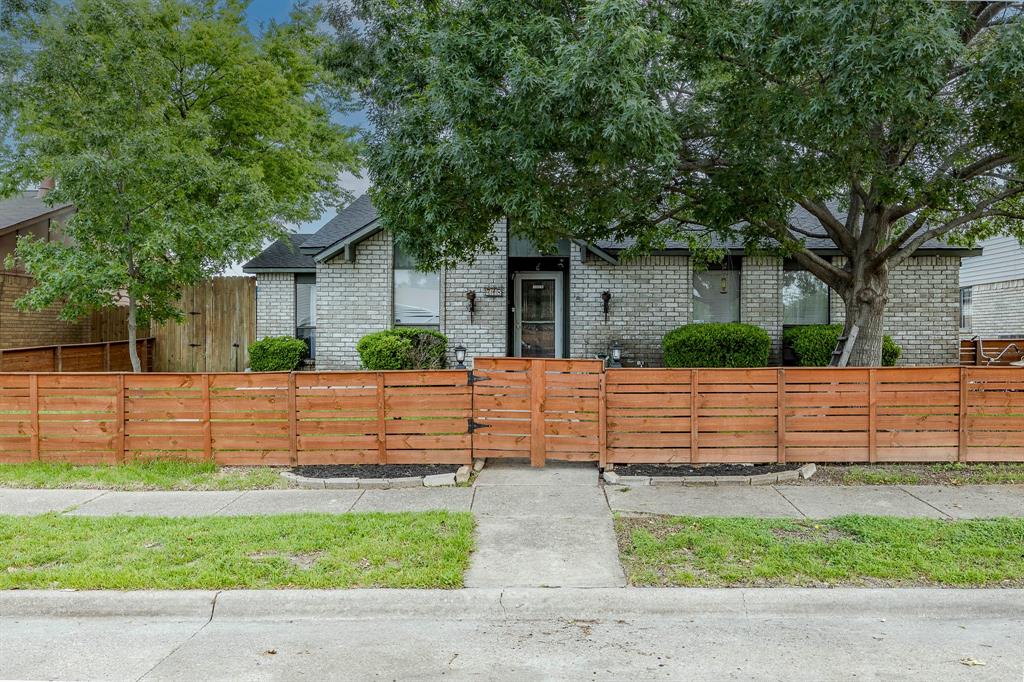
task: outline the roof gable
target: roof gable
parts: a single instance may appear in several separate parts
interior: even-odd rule
[[[315,264],[312,256],[301,252],[300,248],[312,235],[305,233],[295,233],[278,240],[273,243],[257,256],[243,265],[242,270],[246,272],[255,272],[278,271],[284,272],[315,271]]]
[[[35,191],[21,193],[0,201],[0,231],[9,228],[28,222],[37,220],[51,214],[66,210],[72,207],[70,203],[50,205],[45,204]]]
[[[378,220],[378,213],[369,196],[365,194],[359,197],[348,206],[343,209],[315,233],[303,244],[302,249],[305,253],[315,254],[329,248],[344,244],[351,238]]]

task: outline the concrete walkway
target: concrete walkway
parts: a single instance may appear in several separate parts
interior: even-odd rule
[[[482,471],[474,488],[420,488],[385,490],[262,490],[243,492],[126,492],[91,490],[0,489],[0,514],[35,514],[54,512],[77,515],[155,515],[178,516],[264,514],[308,512],[391,511],[438,509],[475,512],[480,518],[567,519],[606,517],[609,511],[704,516],[747,516],[801,518],[824,518],[846,514],[862,514],[960,519],[1024,515],[1024,485],[912,486],[762,486],[671,487],[649,486],[633,488],[599,487],[595,466],[553,463],[542,469],[531,469],[521,462],[493,462]]]
[[[743,680],[938,679],[949,681],[1021,680],[1024,673],[1024,590],[888,589],[529,589],[277,591],[173,592],[0,592],[0,679],[180,680],[444,679]]]

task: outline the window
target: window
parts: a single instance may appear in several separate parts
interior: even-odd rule
[[[315,358],[316,305],[316,287],[314,274],[297,274],[295,276],[295,312],[296,326],[295,337],[306,341],[309,348],[308,357]]]
[[[808,271],[796,269],[786,269],[783,274],[782,300],[783,304],[783,325],[792,325],[829,324],[829,303],[830,291],[827,285]]]
[[[438,272],[424,272],[417,270],[415,260],[409,255],[402,252],[396,244],[394,252],[394,314],[395,324],[400,326],[439,327],[440,321],[440,277]]]
[[[960,290],[960,329],[964,331],[971,331],[972,323],[972,291],[971,287],[962,287]]]
[[[740,322],[740,273],[738,269],[715,269],[693,273],[693,321],[697,323],[720,322]]]

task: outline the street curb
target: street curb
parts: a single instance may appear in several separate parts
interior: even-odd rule
[[[465,619],[552,618],[603,619],[652,616],[689,618],[702,615],[743,614],[752,618],[825,618],[841,612],[844,617],[877,618],[893,614],[913,618],[952,618],[1017,619],[1024,610],[1024,589],[861,588],[472,588],[453,590],[375,589],[321,590],[155,591],[126,592],[106,591],[44,591],[32,590],[0,592],[0,618],[8,620],[31,618],[171,618],[207,620],[343,620],[369,617],[435,619],[448,617]]]

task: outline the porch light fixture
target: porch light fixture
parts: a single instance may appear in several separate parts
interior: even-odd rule
[[[621,358],[622,360],[622,351],[617,341],[613,340],[610,351],[610,361],[609,366],[614,367],[622,367]]]
[[[460,344],[453,349],[456,362],[456,369],[466,369],[465,361],[466,359],[467,350],[464,346]]]
[[[609,304],[611,297],[610,291],[605,290],[601,295],[604,318],[604,320],[607,324],[608,319],[609,309]]]
[[[466,292],[466,297],[468,304],[470,321],[471,325],[473,321],[473,315],[475,311],[476,301],[476,293],[473,289]]]

